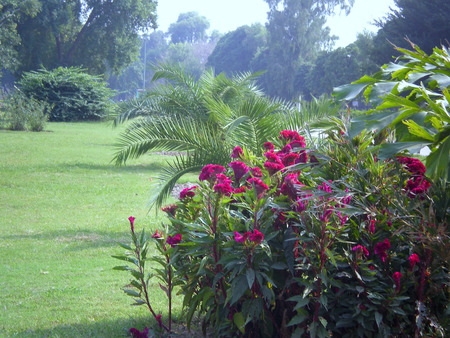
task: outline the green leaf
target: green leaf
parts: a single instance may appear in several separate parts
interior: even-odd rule
[[[334,256],[331,251],[330,251],[327,247],[325,251],[328,257],[328,259],[329,257],[333,265],[337,268],[336,260],[335,260]]]
[[[292,326],[300,324],[305,320],[308,318],[307,312],[305,311],[301,311],[301,313],[299,313],[291,319],[287,326]]]
[[[238,312],[233,315],[233,320],[234,324],[235,324],[242,334],[245,334],[245,320],[241,312]]]
[[[382,316],[379,312],[375,312],[375,317],[378,328],[380,328],[380,325],[382,321]]]
[[[231,298],[230,305],[232,305],[238,301],[245,293],[248,289],[248,282],[246,276],[242,275],[239,276],[233,280],[232,286],[232,294]]]
[[[299,295],[290,298],[286,300],[288,301],[292,301],[297,303],[294,308],[294,310],[296,310],[303,307],[308,304],[310,300],[309,297],[304,298],[304,297]]]
[[[405,150],[409,150],[412,153],[418,153],[422,148],[431,144],[430,142],[425,142],[407,142],[387,143],[382,145],[379,152],[378,157],[383,160],[391,158],[395,155]]]
[[[434,141],[434,137],[426,130],[421,126],[420,126],[415,122],[411,120],[404,120],[406,121],[402,121],[408,128],[409,132],[414,135],[428,141],[432,142]]]
[[[134,290],[128,289],[121,289],[128,295],[134,297],[140,297],[140,294]]]
[[[116,244],[123,248],[127,250],[134,251],[130,246],[119,242],[115,242],[118,243]]]
[[[434,151],[429,154],[426,160],[427,168],[426,175],[433,179],[443,178],[444,180],[448,180],[449,170],[449,165],[450,143],[450,135],[443,142],[438,149]]]
[[[252,268],[248,268],[246,272],[246,276],[249,288],[250,289],[252,288],[255,280],[255,272]]]
[[[146,304],[146,302],[140,299],[134,299],[135,303],[130,304],[133,306],[138,306]]]
[[[366,87],[369,83],[351,83],[353,84],[349,84],[343,85],[333,89],[333,95],[337,101],[351,100],[358,96]]]

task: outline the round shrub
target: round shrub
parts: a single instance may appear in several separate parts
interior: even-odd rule
[[[113,104],[110,98],[114,95],[114,91],[108,88],[99,76],[95,76],[85,73],[83,69],[75,67],[68,68],[60,67],[51,71],[44,69],[24,73],[19,83],[20,88],[26,96],[31,97],[39,101],[47,103],[53,107],[50,113],[49,121],[75,121],[98,120],[108,115],[111,111]]]

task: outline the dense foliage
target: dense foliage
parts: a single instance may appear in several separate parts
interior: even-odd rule
[[[99,77],[93,76],[86,73],[80,68],[65,68],[61,67],[50,71],[43,69],[25,73],[19,82],[20,89],[27,97],[31,97],[40,102],[46,103],[52,106],[49,117],[50,121],[69,121],[92,120],[98,120],[106,116],[111,113],[112,103],[109,99],[114,94]]]
[[[162,231],[157,230],[152,237],[164,251],[159,263],[166,269],[156,269],[166,291],[167,276],[171,276],[170,287],[179,284],[189,326],[195,314],[202,316],[204,330],[212,329],[216,336],[272,337],[311,336],[409,336],[432,335],[444,337],[448,326],[449,275],[448,232],[449,191],[424,178],[425,168],[417,159],[402,156],[383,161],[378,160],[370,147],[375,141],[372,133],[365,131],[353,138],[349,137],[343,123],[328,131],[330,140],[319,152],[307,147],[303,138],[296,131],[282,131],[278,139],[266,143],[264,157],[255,156],[245,149],[235,148],[229,166],[206,165],[199,176],[200,184],[180,192],[180,202],[162,209],[168,214],[170,226]],[[137,305],[146,304],[143,285],[149,285],[143,274],[133,268],[122,266],[119,270],[129,270],[140,282],[133,282],[125,292],[136,299]],[[148,244],[143,233],[138,243],[132,227],[135,249],[127,246],[128,254],[116,258],[141,266],[140,258],[134,259]],[[166,320],[152,310],[160,329],[167,329]]]

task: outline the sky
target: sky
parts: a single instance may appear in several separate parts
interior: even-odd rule
[[[264,24],[267,20],[268,4],[263,0],[159,0],[157,5],[158,23],[158,29],[166,32],[170,24],[176,22],[180,13],[195,11],[209,20],[210,24],[210,31],[217,30],[222,33],[226,33],[235,29],[243,25],[250,25],[258,22]],[[370,24],[376,19],[384,17],[389,11],[389,7],[394,7],[394,0],[356,0],[351,12],[348,16],[344,14],[333,17],[328,20],[328,26],[330,27],[332,35],[337,35],[339,39],[336,43],[335,47],[341,47],[346,46],[356,40],[356,35],[364,30],[375,32],[379,29]]]

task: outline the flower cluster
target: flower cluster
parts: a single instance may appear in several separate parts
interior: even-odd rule
[[[251,232],[247,232],[242,235],[239,232],[235,231],[234,234],[234,238],[236,242],[240,243],[244,243],[248,240],[256,244],[260,244],[263,240],[264,238],[264,234],[262,234],[259,230],[255,229]]]
[[[407,182],[405,190],[410,198],[418,197],[422,199],[427,192],[430,186],[430,184],[425,176],[426,169],[422,162],[416,158],[406,157],[397,157],[397,161],[403,165],[407,171],[411,174],[411,178]]]
[[[197,188],[197,186],[191,186],[191,187],[183,189],[180,193],[179,195],[179,199],[182,200],[187,198],[191,198],[195,196],[195,192],[193,190]]]

